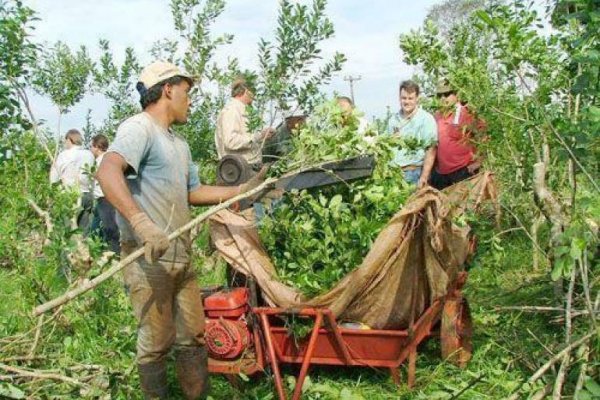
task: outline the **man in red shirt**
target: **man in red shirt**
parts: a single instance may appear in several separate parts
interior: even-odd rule
[[[437,85],[436,92],[437,96],[441,98],[443,108],[435,114],[438,132],[438,144],[436,156],[436,166],[432,174],[430,184],[439,190],[470,177],[477,173],[481,165],[481,160],[473,143],[474,136],[485,129],[484,122],[474,117],[465,105],[460,103],[456,92],[445,79]]]

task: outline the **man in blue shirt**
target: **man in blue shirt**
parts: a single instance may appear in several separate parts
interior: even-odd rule
[[[396,152],[393,162],[404,170],[404,177],[407,182],[414,184],[419,188],[426,186],[428,182],[435,159],[437,143],[437,126],[433,116],[419,106],[419,99],[420,89],[418,84],[413,81],[408,80],[401,83],[399,89],[399,100],[401,108],[399,112],[393,116],[390,122],[390,134],[400,135],[405,141],[407,148],[400,148]]]
[[[188,232],[169,242],[168,235],[191,221],[190,205],[204,205],[217,204],[249,190],[264,180],[265,169],[249,181],[239,186],[217,186],[201,185],[196,164],[192,160],[190,149],[185,139],[174,132],[171,126],[187,123],[191,99],[192,77],[170,63],[157,61],[143,69],[137,86],[143,111],[124,121],[118,128],[114,142],[108,149],[96,175],[106,199],[117,209],[121,243],[121,254],[123,259],[142,245],[145,249],[145,258],[136,260],[124,269],[124,279],[138,324],[137,358],[141,389],[146,399],[168,399],[166,357],[171,347],[175,347],[175,370],[185,399],[193,400],[205,397],[208,389],[208,356],[204,340],[204,313],[195,270],[191,262],[191,238]]]

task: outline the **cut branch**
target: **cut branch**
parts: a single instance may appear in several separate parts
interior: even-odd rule
[[[526,382],[528,383],[532,383],[536,381],[542,377],[550,368],[558,362],[562,360],[565,355],[569,353],[574,349],[582,345],[587,343],[593,336],[598,334],[598,330],[596,329],[577,340],[571,343],[564,348],[553,357],[551,358],[530,377]],[[519,392],[524,384],[521,384],[519,388],[508,398],[511,400],[517,400],[521,398]]]
[[[38,316],[48,311],[68,302],[82,294],[92,289],[116,274],[128,265],[144,254],[143,246],[135,251],[120,262],[101,274],[90,280],[86,281],[78,287],[54,299],[39,306],[34,309],[34,316]],[[171,233],[168,237],[170,242],[202,223],[216,213],[227,208],[236,202],[250,197],[261,192],[275,183],[277,179],[272,178],[267,180],[255,188],[247,192],[238,195],[209,209],[190,222]]]
[[[44,371],[32,371],[10,366],[4,364],[0,364],[0,369],[10,373],[16,374],[15,378],[20,377],[24,378],[41,379],[45,379],[61,381],[67,383],[78,386],[88,386],[88,385],[73,378],[55,373],[51,373]]]
[[[49,244],[50,240],[50,236],[53,232],[54,228],[49,212],[44,210],[39,206],[31,199],[27,197],[27,201],[38,215],[44,220],[46,227],[46,239],[44,245]]]

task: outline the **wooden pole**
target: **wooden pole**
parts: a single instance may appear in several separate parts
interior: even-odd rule
[[[84,281],[81,285],[52,300],[38,306],[34,309],[33,313],[36,317],[65,303],[92,289],[116,274],[128,265],[144,254],[144,248],[141,247],[112,267],[106,271],[92,279]],[[185,225],[179,228],[168,236],[169,241],[176,239],[184,233],[189,231],[203,222],[216,213],[227,208],[236,202],[240,200],[248,198],[258,193],[272,185],[277,179],[271,178],[266,180],[254,189],[238,195],[209,209]]]

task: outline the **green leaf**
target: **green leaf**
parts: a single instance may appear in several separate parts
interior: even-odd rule
[[[0,383],[0,397],[6,397],[10,399],[24,399],[25,397],[25,393],[19,388],[9,383]]]
[[[337,195],[336,195],[330,200],[329,207],[331,209],[337,208],[341,205],[342,201],[343,200],[341,195],[339,194]]]
[[[587,377],[584,385],[587,390],[595,397],[600,397],[600,386],[593,378],[589,377]]]
[[[563,276],[563,273],[562,264],[557,262],[551,273],[551,279],[554,281],[556,281]]]
[[[239,372],[241,373],[238,373],[239,378],[245,382],[249,382],[249,378],[246,374]]]
[[[485,11],[483,10],[479,10],[474,13],[476,15],[475,16],[488,25],[492,26],[493,25],[493,21],[489,14]]]
[[[574,260],[578,260],[581,258],[583,249],[585,248],[585,243],[583,243],[583,247],[581,247],[581,242],[574,239],[571,243],[570,253],[569,253],[572,259]]]

